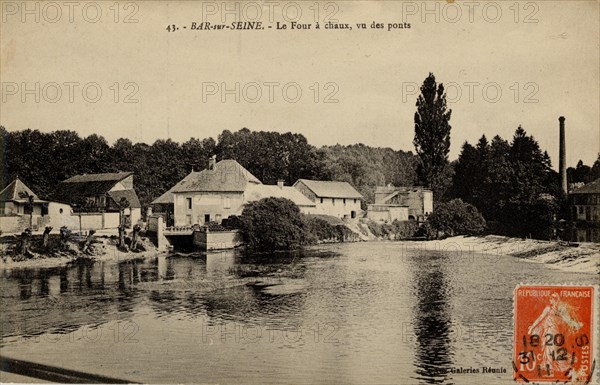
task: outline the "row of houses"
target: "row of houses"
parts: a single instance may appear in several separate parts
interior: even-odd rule
[[[247,203],[269,197],[286,198],[295,203],[302,213],[330,216],[345,220],[353,220],[365,215],[361,207],[364,197],[348,182],[299,179],[291,186],[285,186],[282,181],[274,185],[265,185],[235,160],[227,159],[217,162],[214,155],[205,170],[192,172],[150,204],[156,213],[162,213],[168,225],[179,227],[218,222],[233,215],[240,215]],[[142,219],[141,204],[134,187],[134,175],[130,172],[76,175],[60,183],[52,201],[42,200],[18,178],[0,192],[0,229],[4,232],[18,232],[27,227],[37,230],[47,226],[87,230],[117,228],[121,223],[130,228]],[[377,188],[375,192],[375,203],[368,205],[366,216],[378,221],[411,220],[423,221],[433,209],[432,191],[419,187],[400,187],[386,186]]]
[[[355,219],[359,217],[363,196],[347,182],[323,181],[300,179],[291,186],[286,186],[281,181],[276,185],[265,185],[235,160],[229,159],[218,161],[212,156],[207,169],[189,174],[169,190],[152,202],[157,211],[168,214],[169,221],[176,226],[186,226],[211,222],[220,222],[229,216],[241,214],[245,204],[268,197],[285,198],[295,203],[302,213],[333,216],[342,219]]]
[[[4,233],[18,233],[29,227],[36,231],[48,226],[58,229],[63,226],[82,230],[116,228],[121,224],[130,228],[141,219],[141,204],[133,186],[133,173],[128,172],[77,175],[59,183],[54,200],[43,200],[17,177],[0,192],[0,230]]]

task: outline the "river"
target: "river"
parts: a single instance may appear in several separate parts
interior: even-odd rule
[[[351,384],[512,384],[512,292],[517,283],[544,283],[595,282],[598,276],[552,270],[543,265],[505,256],[479,255],[455,250],[419,250],[414,243],[372,242],[321,246],[289,254],[246,256],[230,253],[176,255],[119,262],[80,262],[61,268],[4,270],[0,274],[2,292],[1,315],[2,331],[1,354],[9,357],[145,383],[300,384],[330,383]],[[247,285],[256,279],[263,283]]]

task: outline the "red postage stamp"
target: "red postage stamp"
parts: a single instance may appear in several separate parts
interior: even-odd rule
[[[523,383],[542,382],[577,384],[588,384],[593,379],[595,364],[594,346],[596,342],[595,335],[596,321],[595,316],[597,311],[595,299],[598,294],[595,286],[560,286],[518,285],[514,293],[514,342],[513,365],[515,381]]]

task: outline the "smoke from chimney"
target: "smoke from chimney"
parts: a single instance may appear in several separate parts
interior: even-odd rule
[[[561,190],[563,195],[567,195],[568,192],[567,187],[566,156],[566,151],[565,128],[565,119],[562,115],[559,119],[559,167]]]

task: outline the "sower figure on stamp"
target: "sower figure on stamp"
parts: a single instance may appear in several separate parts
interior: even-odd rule
[[[567,304],[561,301],[557,293],[553,293],[550,297],[550,304],[546,306],[540,315],[527,330],[529,335],[535,334],[543,338],[549,334],[553,339],[559,334],[563,336],[567,333],[574,333],[584,325],[572,317]],[[554,371],[561,372],[566,372],[571,366],[570,360],[557,360],[554,350],[555,346],[544,341],[544,347],[542,361],[543,365],[550,368]]]

